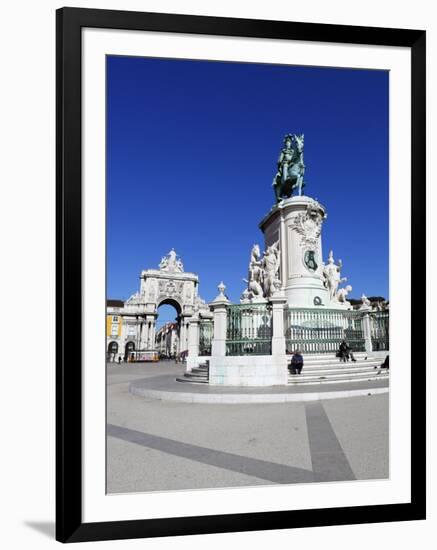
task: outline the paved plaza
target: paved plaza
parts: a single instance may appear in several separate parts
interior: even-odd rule
[[[206,404],[177,402],[136,396],[129,391],[129,384],[137,380],[146,385],[165,375],[180,376],[185,366],[169,361],[151,364],[125,364],[108,366],[107,451],[107,489],[109,493],[140,492],[185,489],[245,486],[387,478],[389,474],[388,457],[388,393],[358,397],[304,402],[244,404]],[[187,392],[187,384],[181,384]]]

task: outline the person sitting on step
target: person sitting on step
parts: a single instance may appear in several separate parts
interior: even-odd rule
[[[384,368],[389,369],[389,356],[388,354],[385,358],[384,362],[379,366],[380,369]],[[378,365],[377,365],[373,368],[378,368]],[[378,372],[378,373],[379,374],[381,371]]]
[[[290,364],[290,368],[291,374],[301,374],[302,369],[304,364],[303,356],[301,354],[300,350],[296,350],[293,354]]]
[[[349,345],[347,344],[346,340],[343,340],[340,345],[338,350],[337,355],[340,359],[340,361],[346,362],[350,359],[354,362],[356,362],[356,360]]]

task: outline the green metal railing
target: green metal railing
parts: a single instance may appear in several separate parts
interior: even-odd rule
[[[213,321],[209,319],[201,319],[199,323],[199,356],[211,356],[211,350],[213,334]]]
[[[373,351],[380,351],[389,350],[389,313],[388,309],[383,311],[371,312],[370,317],[371,334],[372,348]]]
[[[372,311],[302,308],[285,308],[284,313],[284,333],[288,352],[299,349],[304,353],[335,353],[344,339],[354,352],[366,351],[366,342],[371,343],[373,351],[389,350],[389,311]],[[272,310],[270,304],[240,304],[227,306],[226,354],[231,356],[248,355],[270,355],[272,335]],[[213,330],[212,321],[200,328],[200,355],[210,353]],[[370,324],[370,333],[365,331],[365,326],[369,327],[368,320]]]
[[[271,307],[267,304],[239,304],[237,305],[230,305],[227,309],[227,329],[226,354],[231,356],[244,355],[271,355],[272,325],[272,316]]]
[[[298,348],[305,353],[333,353],[337,351],[342,340],[346,340],[353,351],[365,351],[365,343],[362,312],[352,310],[348,311],[336,310],[321,310],[298,308],[287,308],[284,312],[284,326],[287,350],[292,351]]]

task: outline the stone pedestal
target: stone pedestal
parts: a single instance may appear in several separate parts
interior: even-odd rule
[[[228,299],[224,294],[225,286],[222,281],[218,286],[219,294],[210,305],[213,313],[214,323],[213,336],[211,350],[211,355],[214,357],[224,357],[226,354],[226,341],[227,319],[227,307],[230,303]]]
[[[326,212],[324,207],[312,198],[305,196],[294,196],[277,203],[261,222],[260,227],[264,234],[266,248],[279,240],[281,262],[280,269],[280,276],[283,291],[289,306],[293,307],[316,308],[331,307],[328,292],[324,285],[323,268],[322,242],[321,235],[323,222],[326,217]]]
[[[209,384],[214,385],[239,386],[267,386],[286,385],[288,376],[286,355],[246,355],[244,356],[212,356],[210,360],[209,375]]]
[[[227,312],[226,307],[228,302],[224,302],[220,303],[214,303],[212,307],[214,315],[214,327],[211,351],[211,355],[214,356],[221,357],[226,355],[226,334]]]
[[[282,356],[286,359],[286,347],[284,325],[284,309],[287,299],[281,293],[269,298],[272,305],[272,317],[273,331],[272,338],[272,355],[277,356]]]
[[[273,320],[272,354],[265,356],[248,355],[238,356],[226,356],[227,307],[231,304],[224,294],[224,284],[218,286],[220,293],[210,305],[214,316],[214,329],[211,356],[209,360],[209,384],[214,385],[247,386],[264,386],[283,385],[287,383],[287,361],[285,353],[285,342],[283,324],[283,310],[285,299],[282,295],[272,300]]]

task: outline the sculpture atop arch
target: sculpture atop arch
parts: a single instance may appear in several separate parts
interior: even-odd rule
[[[183,264],[179,256],[179,259],[173,247],[166,256],[163,256],[159,265],[159,269],[162,271],[177,272],[184,272]]]

